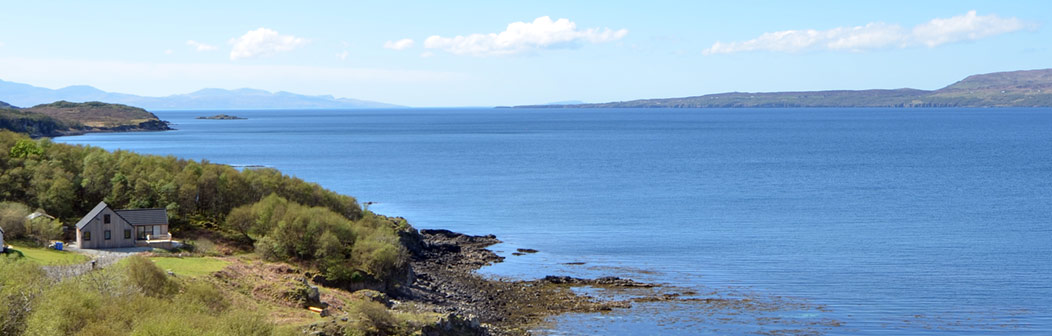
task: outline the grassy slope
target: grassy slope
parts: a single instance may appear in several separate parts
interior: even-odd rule
[[[118,104],[110,104],[98,102],[74,103],[61,101],[49,104],[41,104],[24,110],[49,116],[60,120],[71,121],[92,127],[114,127],[128,125],[137,125],[145,121],[159,120],[155,115],[141,108]]]
[[[89,261],[88,257],[80,254],[66,251],[59,251],[43,248],[38,248],[14,246],[9,250],[14,250],[16,254],[21,252],[21,255],[29,260],[42,265],[65,265],[82,263]]]
[[[196,277],[208,275],[223,269],[231,263],[229,261],[217,258],[205,257],[186,257],[182,258],[172,257],[154,257],[150,258],[157,266],[163,270],[174,272],[178,276]]]

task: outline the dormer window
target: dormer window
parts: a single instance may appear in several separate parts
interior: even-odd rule
[[[111,222],[111,216],[110,214],[106,214],[103,216],[103,220],[104,224],[110,224]]]

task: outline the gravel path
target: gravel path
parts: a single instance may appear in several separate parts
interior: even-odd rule
[[[80,264],[68,265],[46,266],[42,267],[49,278],[58,281],[81,275],[97,268],[102,268],[110,266],[116,263],[122,259],[135,254],[152,250],[151,248],[143,247],[111,249],[104,250],[88,249],[80,249],[73,245],[67,245],[65,250],[72,252],[88,255],[93,260]]]

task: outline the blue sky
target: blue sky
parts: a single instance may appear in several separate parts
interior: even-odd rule
[[[720,1],[650,1],[643,3],[615,1],[471,1],[411,2],[379,1],[288,2],[190,1],[156,3],[151,1],[3,2],[0,6],[0,79],[53,88],[83,84],[110,91],[156,96],[189,92],[208,87],[261,89],[364,99],[414,106],[483,106],[528,104],[567,100],[594,102],[697,95],[720,92],[887,88],[937,89],[971,74],[1052,67],[1051,1],[832,1],[796,2]]]

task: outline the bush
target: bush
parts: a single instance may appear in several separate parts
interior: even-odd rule
[[[278,246],[275,240],[268,237],[264,237],[257,240],[254,246],[256,250],[264,260],[273,261],[279,261],[287,259],[284,249]]]
[[[60,239],[62,235],[62,223],[56,219],[49,218],[46,216],[39,216],[39,217],[25,221],[26,225],[26,238],[35,242],[41,246],[47,245],[52,240]]]
[[[49,282],[41,268],[36,264],[21,258],[9,257],[0,253],[0,335],[18,335],[25,329],[25,323],[34,304],[48,286]]]
[[[253,336],[264,336],[274,334],[275,329],[273,324],[268,322],[263,315],[257,313],[244,311],[236,311],[225,315],[219,322],[220,322],[216,329],[217,334],[224,335]]]
[[[30,208],[23,204],[11,202],[2,202],[0,205],[0,225],[3,229],[6,240],[12,240],[24,238],[26,233],[26,218],[31,212]]]
[[[48,290],[41,301],[34,305],[38,307],[47,307],[47,309],[35,309],[26,324],[25,335],[30,336],[71,335],[77,334],[80,330],[106,312],[100,310],[102,303],[102,297],[100,293],[82,288],[75,283],[66,281]]]
[[[167,297],[172,294],[176,288],[174,283],[169,279],[168,275],[147,258],[140,255],[135,255],[127,258],[127,272],[128,280],[131,285],[139,289],[142,294],[155,297]]]
[[[196,309],[205,313],[216,314],[226,311],[231,305],[224,299],[223,293],[210,284],[202,282],[189,282],[183,289],[183,290],[174,300],[177,305],[190,309]]]
[[[344,333],[347,335],[387,335],[398,334],[398,328],[399,324],[397,320],[387,309],[383,304],[377,302],[365,300],[355,301],[350,303],[347,309],[352,320],[345,328]]]
[[[401,273],[406,268],[408,253],[398,236],[397,230],[408,228],[404,221],[390,220],[367,211],[360,220],[353,221],[327,208],[305,206],[273,194],[254,204],[233,209],[227,217],[226,227],[231,231],[243,232],[256,239],[255,246],[257,252],[265,259],[271,261],[310,261],[331,281],[351,281],[355,270],[360,269],[378,279],[383,280]]]
[[[358,242],[354,247],[352,251],[353,260],[363,269],[371,275],[378,279],[385,279],[396,274],[399,270],[403,269],[408,259],[408,254],[404,247],[398,244],[398,238],[392,235],[381,233],[375,233],[366,239]]]

